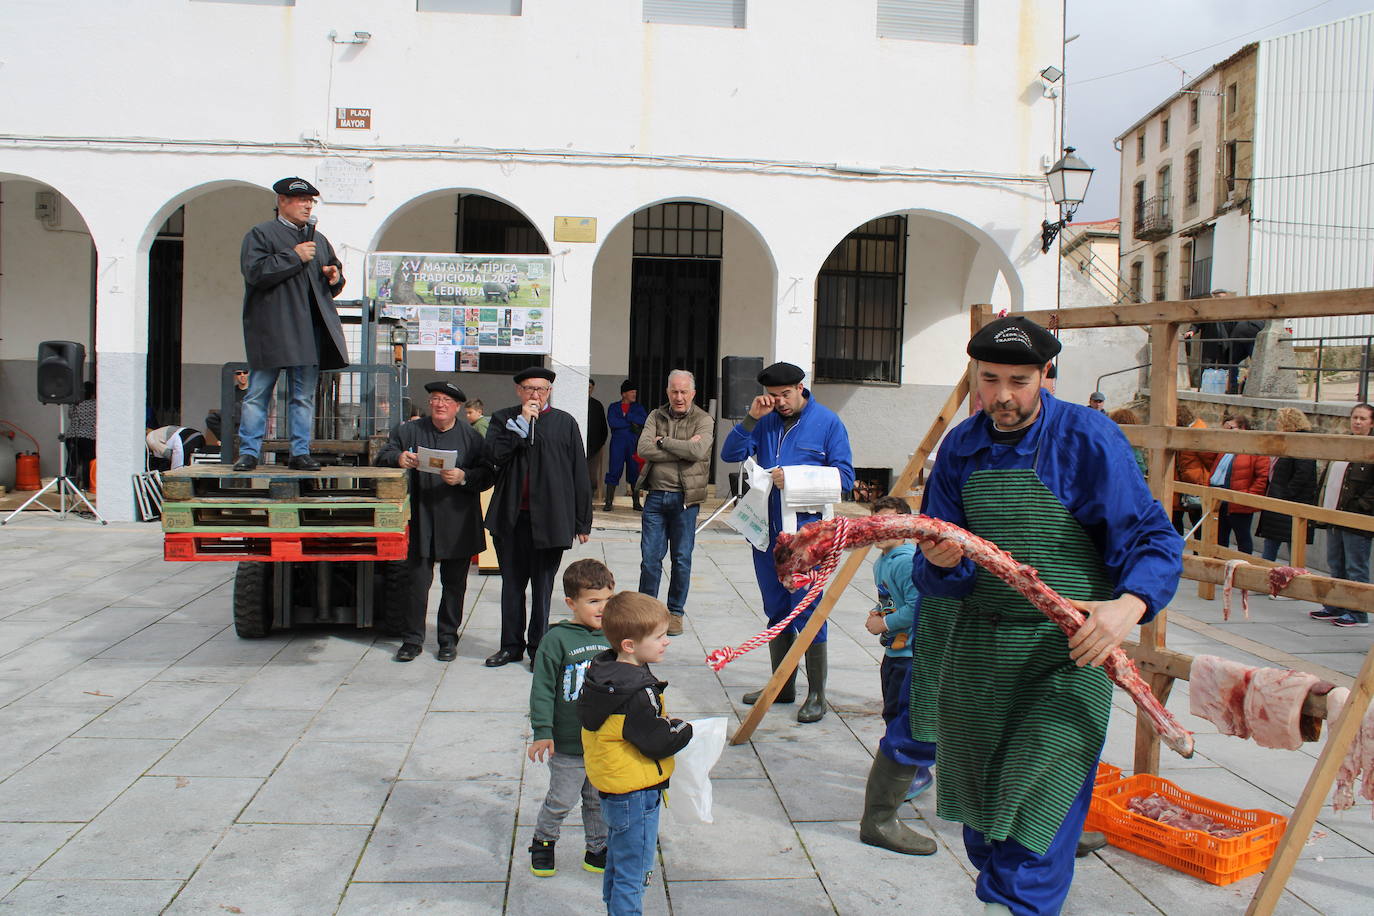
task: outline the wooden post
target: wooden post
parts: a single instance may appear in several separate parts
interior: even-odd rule
[[[1290,548],[1290,563],[1295,567],[1304,567],[1306,560],[1308,519],[1293,515]]]
[[[793,645],[771,677],[740,727],[730,739],[730,745],[737,745],[749,740],[784,684],[793,673],[806,649],[810,646],[821,625],[826,622],[834,606],[860,568],[869,549],[867,545],[852,552],[812,613],[807,624],[799,634]],[[971,371],[966,370],[960,382],[956,385],[902,472],[891,486],[890,495],[906,498],[926,460],[958,413],[970,390]]]
[[[1179,347],[1179,323],[1163,321],[1151,324],[1150,424],[1172,428],[1177,422],[1177,367]],[[1151,449],[1149,467],[1149,480],[1152,491],[1163,507],[1166,515],[1171,514],[1174,495],[1175,451],[1166,445]],[[1158,774],[1160,744],[1157,736],[1145,718],[1137,713],[1133,772]],[[1166,644],[1167,612],[1162,607],[1151,622],[1141,626],[1140,645],[1149,650],[1163,649]],[[1146,675],[1152,693],[1162,702],[1166,701],[1171,690],[1173,678],[1161,673]]]
[[[1219,510],[1219,501],[1210,496],[1202,496],[1201,500],[1202,510],[1205,513],[1200,534],[1201,548],[1198,555],[1209,557],[1217,557],[1219,522],[1217,514]],[[1198,587],[1198,597],[1209,601],[1215,599],[1215,587],[1213,583],[1200,581]]]
[[[1374,689],[1374,647],[1367,654],[1364,664],[1339,719],[1329,730],[1326,742],[1278,846],[1274,857],[1264,875],[1246,912],[1248,916],[1266,916],[1273,913],[1286,883],[1310,834],[1313,825],[1323,806],[1339,769],[1361,726]]]

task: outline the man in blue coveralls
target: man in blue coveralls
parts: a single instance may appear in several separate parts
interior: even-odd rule
[[[637,484],[639,464],[635,458],[638,440],[648,416],[648,410],[637,401],[637,385],[627,378],[620,386],[621,400],[607,408],[606,418],[610,433],[610,455],[607,473],[605,477],[606,491],[603,511],[612,511],[615,492],[623,471],[626,477],[634,511],[642,511]]]
[[[1110,713],[1112,685],[1100,665],[1137,623],[1148,622],[1172,598],[1181,574],[1182,540],[1138,473],[1131,447],[1115,423],[1099,411],[1060,401],[1040,387],[1048,363],[1061,349],[1054,335],[1022,316],[990,322],[971,339],[966,352],[977,362],[976,381],[983,409],[947,434],[924,493],[926,514],[966,528],[1036,568],[1042,580],[1078,606],[1088,619],[1071,639],[1017,592],[967,559],[954,541],[921,542],[912,577],[923,598],[921,627],[926,625],[926,596],[957,599],[939,673],[937,725],[937,816],[964,824],[964,841],[970,861],[979,871],[975,892],[990,914],[1054,914],[1060,911],[1073,879],[1074,857],[1086,815]]]
[[[756,378],[766,393],[755,398],[746,417],[732,429],[722,445],[721,460],[738,462],[752,456],[761,467],[772,469],[773,490],[769,496],[769,540],[767,552],[753,549],[754,569],[770,626],[785,617],[800,602],[806,591],[788,592],[778,581],[772,551],[782,527],[781,491],[787,466],[811,465],[838,468],[842,491],[851,489],[854,483],[851,450],[846,429],[836,414],[815,400],[803,384],[805,372],[796,365],[780,361],[764,369]],[[822,626],[804,656],[809,692],[796,717],[801,723],[818,722],[826,713],[825,688],[828,666],[826,626]],[[795,636],[807,622],[815,604],[768,644],[772,666],[775,671],[795,641]],[[795,670],[776,698],[777,703],[795,703]],[[798,527],[818,519],[818,514],[799,514]],[[745,694],[744,703],[754,704],[763,691]]]

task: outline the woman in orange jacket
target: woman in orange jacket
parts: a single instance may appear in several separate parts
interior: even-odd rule
[[[1207,485],[1219,457],[1215,452],[1178,451],[1176,455],[1175,480],[1203,486]],[[1185,508],[1182,495],[1175,494],[1171,517],[1177,531],[1183,535],[1201,519],[1201,508],[1194,502]],[[1206,428],[1206,423],[1200,418],[1195,418],[1190,408],[1180,402],[1177,409],[1177,426],[1187,428]],[[1188,526],[1183,525],[1187,514]]]
[[[1263,496],[1268,488],[1270,459],[1265,456],[1227,453],[1217,463],[1210,478],[1211,485]],[[1218,543],[1222,546],[1230,546],[1231,534],[1235,535],[1236,549],[1246,553],[1253,553],[1252,526],[1255,508],[1223,501],[1219,506],[1218,521]],[[1223,420],[1223,429],[1249,429],[1249,424],[1244,416],[1226,414]]]

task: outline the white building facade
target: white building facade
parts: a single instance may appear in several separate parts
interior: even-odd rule
[[[218,400],[219,366],[243,358],[239,241],[250,226],[272,216],[271,182],[289,174],[315,178],[340,161],[371,178],[365,203],[321,202],[318,224],[343,257],[347,299],[361,297],[367,251],[475,251],[461,236],[482,229],[483,253],[549,253],[554,257],[557,313],[547,364],[559,372],[555,401],[581,419],[586,379],[598,379],[605,402],[649,350],[672,363],[745,355],[794,361],[812,372],[814,392],[847,422],[858,467],[899,470],[963,368],[970,304],[1039,309],[1056,302],[1058,258],[1040,255],[1040,220],[1057,218],[1042,176],[1057,154],[1054,101],[1044,97],[1037,72],[1063,60],[1060,2],[747,0],[605,0],[596,4],[506,0],[148,0],[131,4],[30,1],[0,8],[0,29],[35,40],[10,44],[0,73],[7,113],[0,137],[0,417],[20,422],[44,442],[44,473],[55,472],[55,414],[36,402],[34,357],[40,340],[81,341],[97,366],[99,510],[112,520],[132,517],[128,475],[142,469],[149,398],[163,397],[156,420],[195,426]],[[670,308],[697,308],[708,328],[688,343],[639,327],[655,282],[667,284]],[[647,247],[634,225],[691,218],[711,237],[702,251]],[[509,365],[457,380],[492,409],[510,402]],[[554,241],[556,216],[595,217],[594,242]],[[371,109],[369,128],[335,126],[338,108]],[[411,353],[412,389],[434,374],[430,353]],[[666,379],[639,379],[642,400],[657,404]],[[50,53],[61,36],[62,66]],[[698,384],[720,394],[714,376]]]

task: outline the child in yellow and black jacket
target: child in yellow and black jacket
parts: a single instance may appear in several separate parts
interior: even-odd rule
[[[647,664],[661,660],[670,641],[667,635],[669,612],[660,601],[637,592],[619,592],[606,603],[601,625],[611,649],[596,656],[588,670],[578,702],[586,775],[601,797],[601,810],[609,831],[602,897],[610,916],[634,916],[641,913],[643,892],[650,880],[656,849],[661,799],[673,770],[673,756],[691,741],[691,724],[669,718],[664,694],[668,683],[656,679]]]

